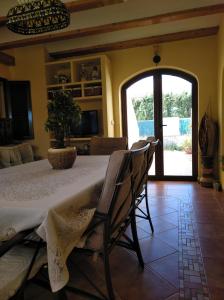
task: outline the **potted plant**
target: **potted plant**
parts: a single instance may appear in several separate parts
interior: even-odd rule
[[[48,103],[48,117],[45,126],[46,131],[52,132],[55,138],[54,147],[48,149],[48,157],[49,161],[54,169],[63,169],[72,167],[73,164],[76,157],[76,149],[73,147],[65,147],[65,138],[68,138],[70,135],[71,124],[79,124],[81,115],[81,110],[78,104],[74,100],[70,92],[62,90],[54,90],[52,94],[51,98]]]
[[[187,137],[184,141],[182,145],[183,148],[186,154],[192,154],[192,142],[190,138],[191,137]]]

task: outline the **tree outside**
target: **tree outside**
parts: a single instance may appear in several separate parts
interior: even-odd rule
[[[163,95],[163,117],[171,117],[190,118],[191,116],[191,95],[186,92],[182,92],[181,94],[176,94],[170,93]],[[154,117],[154,110],[153,95],[149,95],[151,96],[146,96],[132,99],[132,103],[135,111],[136,117],[138,121],[148,120],[152,120]]]
[[[163,95],[163,118],[179,118],[179,131],[181,136],[177,137],[175,142],[173,137],[167,137],[164,141],[164,148],[167,150],[185,150],[191,148],[191,111],[192,105],[191,96],[188,92],[184,91],[181,93],[176,94],[171,92]],[[132,103],[138,123],[140,133],[144,136],[150,135],[154,135],[154,105],[153,94],[142,97],[138,97],[132,98]]]

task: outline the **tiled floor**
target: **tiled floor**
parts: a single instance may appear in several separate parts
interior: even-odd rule
[[[151,234],[148,222],[144,220],[138,220],[138,233],[145,264],[144,272],[140,269],[135,255],[126,250],[118,248],[111,253],[111,264],[114,287],[116,291],[117,299],[128,300],[142,299],[147,300],[157,300],[161,299],[172,300],[182,299],[203,300],[224,300],[224,201],[223,192],[217,192],[212,189],[201,188],[197,183],[159,182],[151,182],[148,189],[149,193],[150,208],[155,231],[154,235]],[[89,262],[79,257],[80,263],[89,276],[93,278],[103,287],[102,274],[102,267],[100,263]],[[35,290],[35,299],[52,299],[42,290]],[[80,284],[84,284],[77,272],[75,266],[70,280]],[[69,300],[84,299],[79,296],[70,294]],[[98,266],[99,273],[95,273],[94,264]],[[31,299],[28,292],[27,299]]]

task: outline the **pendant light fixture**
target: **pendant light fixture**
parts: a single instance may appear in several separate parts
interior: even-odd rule
[[[10,9],[7,15],[7,24],[8,29],[16,33],[24,35],[30,35],[39,34],[43,33],[62,29],[67,27],[70,23],[70,15],[64,3],[59,0],[18,0],[18,5]]]

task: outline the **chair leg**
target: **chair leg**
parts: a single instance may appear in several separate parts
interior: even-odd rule
[[[112,283],[110,267],[109,259],[109,255],[107,250],[105,250],[104,253],[104,265],[105,279],[106,283],[107,291],[109,298],[107,299],[112,300],[114,300],[115,299]]]
[[[154,228],[152,222],[150,213],[149,209],[148,200],[148,193],[147,182],[145,185],[145,197],[146,209],[149,222],[152,233],[154,233]]]
[[[131,226],[132,234],[133,238],[134,246],[139,262],[140,265],[143,269],[144,267],[144,263],[140,247],[137,233],[136,220],[135,215],[134,213],[131,219]]]

